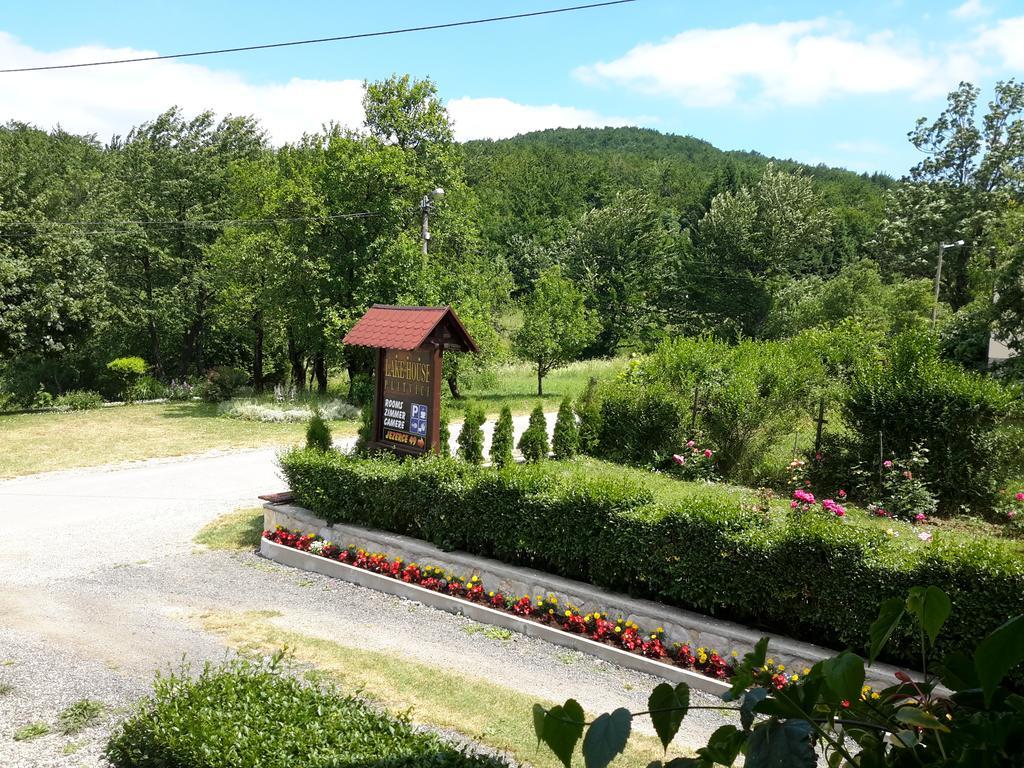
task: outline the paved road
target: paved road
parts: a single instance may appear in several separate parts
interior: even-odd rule
[[[222,639],[202,630],[191,617],[198,611],[277,610],[277,625],[315,635],[335,626],[357,627],[343,641],[369,648],[389,648],[407,657],[514,687],[540,698],[559,699],[575,694],[589,710],[604,711],[621,705],[640,709],[655,680],[519,635],[509,643],[463,632],[467,620],[350,585],[303,573],[262,560],[256,554],[197,552],[191,540],[198,529],[225,511],[256,505],[255,495],[284,488],[275,465],[275,449],[256,449],[44,474],[0,481],[0,682],[14,686],[0,701],[0,767],[102,765],[99,753],[113,719],[77,738],[49,735],[31,742],[12,742],[13,730],[33,720],[53,721],[59,709],[82,697],[98,698],[113,706],[126,706],[147,692],[154,671],[187,659],[223,659],[226,649]],[[699,743],[722,721],[714,713],[693,720],[684,741]],[[73,754],[62,754],[68,744],[80,746]],[[519,418],[516,431],[525,428],[525,418]]]

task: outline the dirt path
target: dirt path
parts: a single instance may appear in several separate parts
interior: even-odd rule
[[[386,649],[407,658],[518,689],[538,698],[561,700],[573,694],[592,712],[623,706],[639,709],[656,680],[521,635],[503,642],[465,631],[467,620],[369,590],[286,568],[249,553],[199,552],[191,542],[196,530],[220,514],[255,502],[255,494],[283,488],[275,467],[275,451],[260,449],[25,477],[0,483],[0,683],[12,687],[0,700],[0,767],[102,765],[100,754],[107,732],[128,705],[148,691],[154,671],[179,664],[183,656],[194,661],[223,659],[228,650],[222,637],[204,631],[194,618],[198,612],[276,611],[275,626],[368,649]],[[81,697],[98,698],[115,709],[102,725],[74,738],[54,734],[31,741],[13,742],[13,731],[33,720],[54,721],[59,710]],[[690,720],[683,742],[700,743],[722,720],[715,714]]]

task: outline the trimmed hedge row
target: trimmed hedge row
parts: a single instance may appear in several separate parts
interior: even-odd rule
[[[587,460],[489,469],[441,458],[401,462],[390,458],[358,459],[331,452],[296,450],[281,457],[282,468],[299,503],[332,522],[347,522],[418,537],[447,549],[458,549],[582,580],[607,588],[735,620],[815,642],[862,650],[881,601],[906,594],[912,585],[935,584],[952,598],[954,611],[942,634],[939,653],[973,649],[981,638],[1014,615],[1024,613],[1024,562],[1012,551],[991,541],[945,541],[940,532],[928,546],[889,537],[881,531],[844,524],[829,516],[775,516],[769,521],[726,487],[693,484],[667,501],[656,501],[643,472]],[[910,665],[920,665],[918,639],[904,634],[889,642],[891,660]]]

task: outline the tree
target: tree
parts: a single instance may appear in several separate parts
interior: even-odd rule
[[[509,405],[504,405],[494,428],[490,450],[490,457],[493,465],[499,468],[513,464],[513,442],[514,438],[512,413]]]
[[[470,403],[466,407],[462,426],[457,437],[458,449],[459,456],[468,463],[481,464],[484,458],[483,444],[484,440],[482,426],[485,421],[485,415],[482,407],[474,403]]]
[[[562,460],[573,458],[579,451],[579,436],[576,418],[570,398],[566,397],[562,401],[559,408],[553,434],[553,451],[555,458]]]
[[[591,351],[599,355],[613,355],[624,341],[642,339],[662,325],[664,291],[669,279],[668,255],[677,234],[672,223],[664,217],[648,194],[639,190],[619,194],[608,207],[590,210],[575,226],[565,245],[566,252],[562,258],[567,274],[584,293],[587,307],[592,310],[600,326]]]
[[[531,413],[527,428],[521,436],[518,445],[520,451],[527,462],[537,462],[547,457],[549,450],[547,424],[542,404],[538,403]]]
[[[517,355],[537,365],[537,397],[543,396],[543,379],[550,371],[575,359],[595,337],[597,324],[586,307],[583,295],[564,275],[560,267],[552,267],[542,273],[535,284],[531,295],[524,306],[524,322],[515,339]]]
[[[1011,80],[996,83],[994,97],[980,123],[976,116],[979,88],[964,81],[949,95],[946,109],[931,123],[922,117],[908,135],[913,146],[927,155],[887,197],[887,213],[871,246],[894,271],[911,276],[934,277],[939,243],[965,240],[964,247],[945,250],[941,294],[955,311],[991,289],[991,278],[997,259],[991,232],[1012,200],[1021,200],[1024,184],[1024,84]]]
[[[754,187],[741,187],[737,193],[723,192],[713,199],[709,210],[695,228],[693,249],[684,255],[678,268],[678,290],[681,294],[680,304],[707,318],[708,324],[726,337],[759,336],[779,292],[793,277],[821,273],[824,251],[831,247],[832,215],[808,176],[780,171],[770,163]]]

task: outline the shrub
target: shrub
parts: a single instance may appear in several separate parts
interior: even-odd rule
[[[247,371],[229,366],[216,366],[208,371],[205,379],[198,387],[200,397],[206,402],[217,403],[231,399],[242,386],[247,382],[249,377]]]
[[[484,459],[483,443],[484,439],[482,428],[485,420],[484,410],[478,405],[471,403],[466,405],[463,423],[457,438],[458,454],[464,460],[473,464],[481,464]]]
[[[1018,551],[992,541],[945,536],[939,530],[930,543],[887,536],[880,528],[843,525],[836,517],[816,514],[765,516],[752,501],[723,486],[684,483],[637,470],[581,459],[516,466],[497,471],[441,458],[402,462],[390,458],[366,460],[302,450],[284,455],[282,469],[300,503],[331,522],[349,522],[422,538],[448,549],[459,549],[593,583],[602,587],[770,629],[799,638],[842,647],[862,647],[879,602],[906,592],[914,584],[934,584],[948,593],[959,611],[948,625],[942,651],[966,650],[1010,616],[1024,611],[1024,564]],[[907,664],[917,663],[914,636],[893,636],[890,659]],[[672,490],[656,500],[651,489],[670,482]]]
[[[197,388],[194,382],[186,378],[184,379],[172,379],[168,385],[166,391],[166,396],[168,400],[175,401],[191,401],[197,394]]]
[[[687,415],[683,404],[677,393],[661,383],[623,380],[611,383],[602,390],[600,404],[600,428],[596,456],[613,461],[651,466],[663,465],[684,441]]]
[[[451,439],[450,431],[449,416],[446,410],[442,410],[439,422],[439,438],[440,444],[439,449],[439,453],[443,456],[447,457],[451,455],[450,439]]]
[[[580,452],[592,456],[597,451],[600,435],[601,413],[599,398],[599,387],[597,378],[590,377],[586,388],[576,402],[575,409],[579,424],[578,432]]]
[[[571,459],[579,453],[579,437],[576,419],[570,399],[565,397],[560,405],[553,433],[553,452],[556,459]]]
[[[367,455],[370,451],[370,444],[374,438],[374,409],[372,402],[364,407],[361,412],[361,422],[357,433],[357,437],[353,452],[357,455]]]
[[[514,462],[513,451],[514,440],[513,419],[510,407],[506,405],[502,408],[494,428],[490,450],[490,457],[493,465],[497,467],[508,466]]]
[[[322,451],[327,451],[331,449],[333,444],[330,428],[318,410],[313,413],[309,421],[306,430],[306,447]]]
[[[104,753],[114,768],[164,768],[168,766],[188,766],[192,768],[238,768],[257,765],[272,768],[318,768],[325,766],[385,765],[404,768],[430,764],[456,767],[505,765],[497,759],[466,754],[434,735],[414,729],[405,716],[397,717],[378,711],[354,697],[344,696],[328,685],[298,680],[281,672],[276,660],[266,664],[237,660],[216,667],[207,665],[197,677],[187,668],[155,679],[153,697],[142,702],[112,735]]]
[[[884,456],[908,457],[918,445],[928,450],[928,467],[924,477],[939,499],[939,512],[949,514],[968,506],[982,512],[990,509],[1005,472],[1000,459],[998,430],[1010,411],[1014,390],[940,359],[933,339],[920,334],[905,334],[895,339],[883,365],[862,365],[854,373],[843,408],[844,420],[853,433],[852,455],[867,472],[867,478],[877,477],[880,445]]]
[[[65,393],[55,398],[52,404],[56,409],[63,411],[71,411],[95,409],[101,407],[103,403],[103,398],[99,393],[83,390],[78,390]]]
[[[147,363],[140,357],[124,357],[112,360],[107,364],[106,368],[111,381],[111,394],[115,397],[127,400],[136,399],[133,387],[136,387],[147,373]]]
[[[542,405],[538,404],[531,413],[527,428],[521,436],[518,445],[520,451],[527,462],[536,462],[547,457],[549,452],[549,446],[546,420]]]
[[[353,404],[360,407],[366,406],[373,402],[375,395],[375,389],[372,375],[366,374],[356,374],[351,383],[350,388],[350,399]]]

